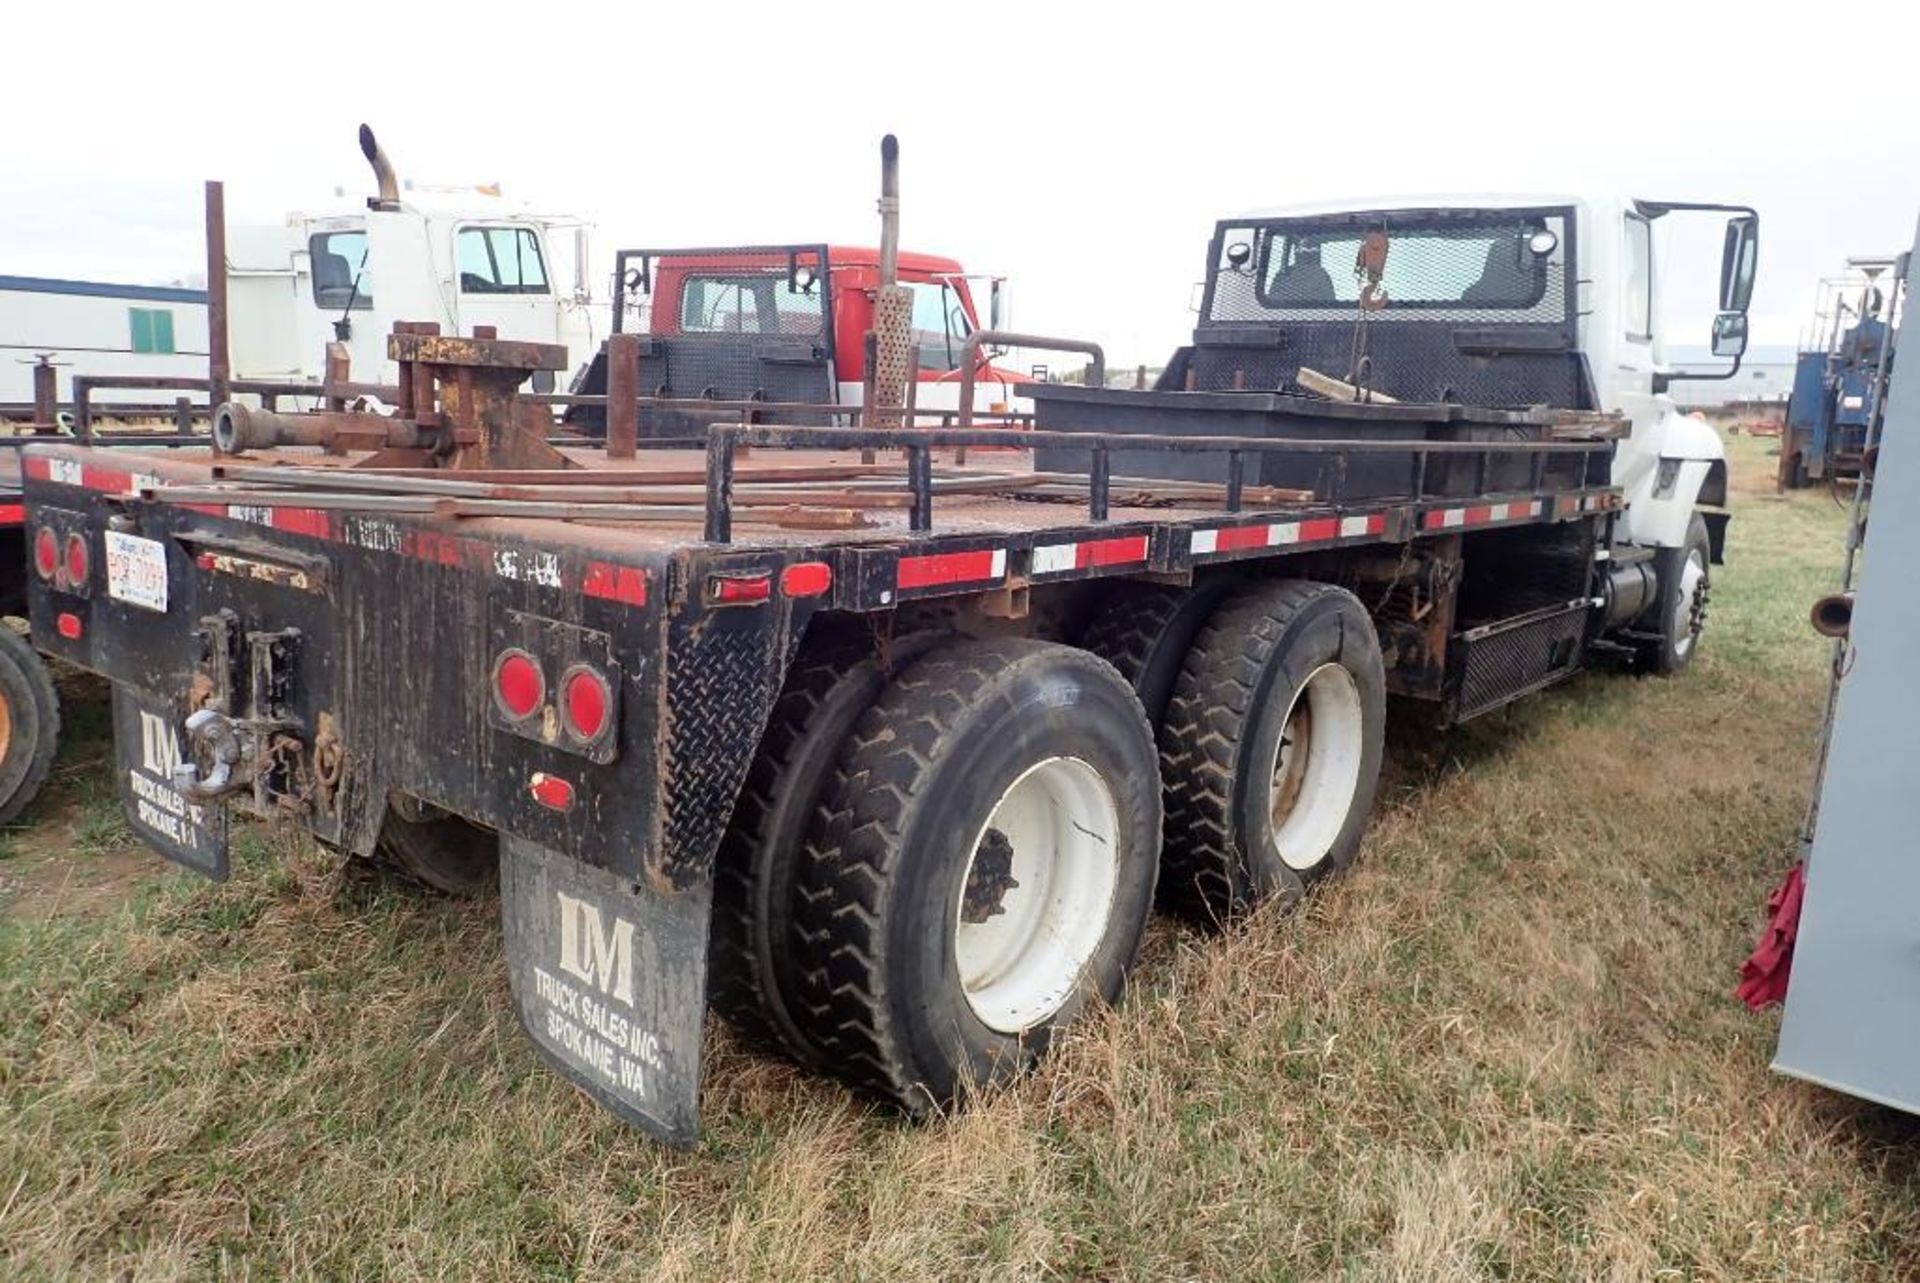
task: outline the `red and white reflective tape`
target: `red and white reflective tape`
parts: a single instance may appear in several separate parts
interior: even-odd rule
[[[1215,528],[1196,530],[1190,534],[1190,552],[1197,557],[1243,550],[1328,542],[1339,539],[1381,535],[1385,529],[1385,513],[1373,513],[1342,517],[1325,517],[1249,526]]]
[[[1091,568],[1143,564],[1147,562],[1149,554],[1149,536],[1137,535],[1069,543],[1037,545],[1031,551],[1030,572],[1035,575],[1052,574]]]
[[[952,553],[905,557],[899,561],[897,571],[897,587],[902,591],[956,584],[968,584],[998,580],[1006,575],[1007,551],[1004,547]]]
[[[371,551],[392,553],[441,566],[491,569],[495,577],[565,590],[570,587],[558,551],[530,546],[506,545],[415,527],[381,517],[308,507],[205,503],[182,503],[174,505],[186,511],[267,527],[275,531],[349,545]],[[136,494],[143,489],[164,489],[164,479],[150,474],[128,472],[58,457],[24,459],[25,476],[110,494]],[[647,602],[647,571],[597,560],[588,562],[577,586],[585,595],[641,607]],[[4,505],[0,505],[0,524],[4,524]]]
[[[1508,521],[1528,519],[1540,515],[1541,503],[1537,500],[1475,505],[1427,511],[1421,518],[1421,527],[1426,531],[1480,526]]]
[[[1554,500],[1554,509],[1556,517],[1567,518],[1588,513],[1612,510],[1619,506],[1619,495],[1609,492],[1602,493],[1559,497]]]

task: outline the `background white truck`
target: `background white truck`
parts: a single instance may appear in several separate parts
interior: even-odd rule
[[[231,377],[238,380],[321,383],[327,343],[346,342],[355,381],[383,385],[394,375],[383,344],[395,320],[434,321],[451,333],[491,324],[503,338],[566,344],[583,365],[596,343],[586,222],[570,215],[544,214],[486,188],[405,189],[369,128],[361,126],[360,144],[374,172],[377,189],[372,199],[342,196],[268,224],[235,223],[224,230]],[[76,376],[205,377],[209,367],[209,321],[206,289],[0,276],[0,350],[14,358],[0,365],[0,417],[29,421],[33,412],[32,362],[45,353],[57,369],[61,402]],[[104,387],[91,395],[99,405],[165,405],[173,391]],[[204,408],[204,392],[190,398]]]

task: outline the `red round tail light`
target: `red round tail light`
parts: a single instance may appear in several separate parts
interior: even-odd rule
[[[87,583],[90,569],[90,555],[86,540],[81,534],[75,533],[68,536],[65,547],[65,562],[68,581],[73,585],[83,585]]]
[[[584,665],[575,665],[562,678],[562,707],[567,729],[581,741],[592,743],[607,733],[611,725],[612,693],[606,678],[596,670]]]
[[[57,538],[51,528],[42,526],[35,532],[33,550],[33,559],[36,572],[43,579],[52,581],[58,569],[59,554]]]
[[[493,679],[494,696],[505,715],[515,721],[524,720],[539,711],[545,696],[544,675],[537,661],[524,650],[510,649],[501,653],[494,666]]]

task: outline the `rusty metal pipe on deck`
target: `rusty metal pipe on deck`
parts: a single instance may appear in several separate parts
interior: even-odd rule
[[[1854,605],[1854,592],[1848,591],[1824,596],[1815,601],[1810,612],[1810,620],[1815,632],[1830,638],[1841,639],[1849,636]]]
[[[994,330],[976,330],[963,343],[960,360],[959,425],[963,429],[972,425],[974,392],[980,360],[979,351],[986,346],[1027,348],[1082,353],[1091,358],[1086,377],[1088,387],[1104,387],[1106,366],[1103,348],[1095,342]]]
[[[640,343],[638,334],[616,333],[609,335],[606,344],[606,451],[608,459],[634,459],[637,451],[639,409],[638,392]]]
[[[208,345],[208,384],[211,405],[223,403],[231,398],[232,369],[229,330],[228,274],[223,182],[209,180],[205,185],[205,230]]]
[[[419,448],[436,442],[438,434],[411,421],[368,413],[329,411],[283,414],[231,402],[220,405],[213,415],[212,437],[216,451],[224,453],[289,446],[331,446],[339,435],[348,434],[361,439],[379,439],[388,448]]]

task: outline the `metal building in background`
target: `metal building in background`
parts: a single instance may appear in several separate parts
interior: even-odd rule
[[[1914,752],[1915,727],[1920,725],[1920,667],[1914,663],[1915,638],[1920,637],[1920,583],[1911,552],[1920,546],[1920,378],[1882,383],[1886,404],[1877,448],[1869,441],[1863,482],[1855,496],[1843,595],[1826,600],[1836,615],[1853,605],[1850,622],[1829,617],[1827,626],[1847,628],[1836,645],[1835,674],[1806,860],[1805,889],[1775,1070],[1920,1114],[1920,786],[1920,759]],[[1872,512],[1872,557],[1863,545],[1869,507]],[[1900,257],[1893,272],[1904,281],[1913,256]],[[1856,605],[1849,596],[1856,565],[1862,567]]]

